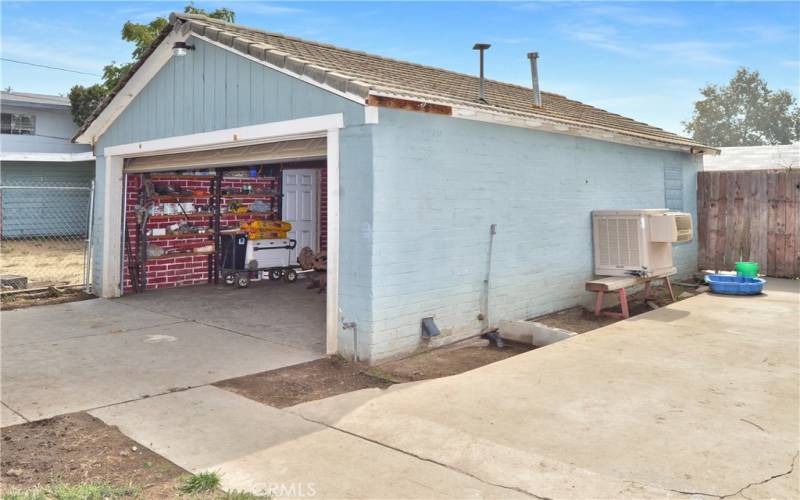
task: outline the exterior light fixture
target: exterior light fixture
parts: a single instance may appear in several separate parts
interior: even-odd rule
[[[174,43],[173,47],[172,47],[174,55],[180,57],[187,55],[188,51],[195,49],[194,45],[189,45],[181,41],[179,41]]]

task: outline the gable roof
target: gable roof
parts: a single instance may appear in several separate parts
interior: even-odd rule
[[[234,24],[194,14],[171,14],[169,25],[160,35],[143,58],[118,85],[78,132],[76,138],[82,135],[172,29],[179,28],[182,33],[195,35],[277,67],[296,76],[311,80],[366,104],[382,97],[413,101],[421,110],[427,106],[455,106],[528,120],[541,120],[612,134],[705,152],[717,151],[693,140],[553,93],[542,92],[542,107],[535,107],[532,102],[532,90],[528,87],[487,79],[485,86],[486,103],[478,101],[479,78],[447,70],[388,58]]]

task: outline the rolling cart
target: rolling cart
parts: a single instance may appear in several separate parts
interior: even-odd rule
[[[290,260],[291,251],[296,247],[296,239],[250,239],[246,233],[221,233],[221,260],[220,264],[221,274],[226,284],[244,288],[250,284],[250,272],[259,272],[270,280],[278,280],[283,279],[287,284],[297,281],[299,265],[291,265]]]

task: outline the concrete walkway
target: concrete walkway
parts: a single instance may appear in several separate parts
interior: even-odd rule
[[[204,387],[97,410],[90,413],[111,425],[118,426],[122,432],[191,472],[216,471],[221,478],[223,488],[271,494],[275,497],[358,498],[452,498],[456,499],[479,498],[511,499],[529,497],[523,493],[489,484],[450,469],[327,427],[214,387]]]
[[[179,296],[159,295],[162,312],[156,312],[145,306],[152,299],[92,300],[2,312],[1,397],[0,426],[6,426],[143,398],[308,361],[322,357],[315,346],[309,345],[304,349],[280,340],[291,336],[286,324],[264,323],[259,337],[240,324],[212,325],[184,313],[205,300],[193,301],[191,289]],[[266,301],[265,294],[256,289],[246,289],[237,296],[243,303]],[[171,314],[170,303],[185,314]],[[279,306],[273,303],[269,311],[279,314]],[[324,328],[317,328],[317,336],[324,340]],[[308,316],[307,310],[297,311],[296,317]],[[295,286],[296,293],[309,292]],[[224,310],[216,312],[220,316],[227,314]],[[287,314],[288,322],[294,316]]]
[[[656,498],[683,497],[798,498],[799,387],[800,282],[771,279],[765,295],[757,297],[700,296],[568,340],[453,377],[377,390],[360,391],[279,411],[207,387],[94,411],[97,416],[191,471],[220,469],[225,486],[251,489],[313,483],[319,498],[511,497],[518,494],[542,498]],[[276,497],[293,496],[278,488]]]

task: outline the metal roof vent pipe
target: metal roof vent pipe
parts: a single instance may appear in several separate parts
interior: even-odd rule
[[[534,106],[538,107],[542,106],[541,98],[541,94],[539,86],[538,67],[538,52],[532,52],[527,54],[527,56],[530,61],[532,81],[533,97],[533,102]]]
[[[478,50],[480,54],[480,76],[479,101],[485,103],[487,102],[485,98],[485,89],[484,66],[484,51],[490,48],[491,46],[490,44],[480,43],[476,43],[473,48],[473,50]]]

